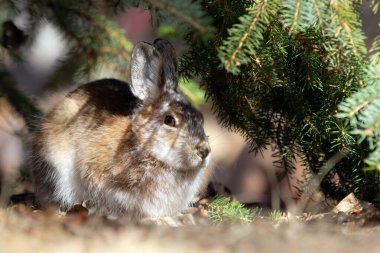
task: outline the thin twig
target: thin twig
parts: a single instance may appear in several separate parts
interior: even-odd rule
[[[318,174],[313,176],[310,181],[309,183],[309,187],[301,196],[299,203],[296,208],[296,212],[299,213],[305,210],[306,207],[312,197],[318,190],[322,181],[324,178],[335,166],[338,163],[345,157],[346,157],[349,151],[349,150],[345,148],[340,150],[335,154],[319,169],[319,173]]]
[[[165,10],[170,13],[174,15],[188,23],[195,28],[198,32],[202,34],[205,33],[205,29],[202,25],[192,18],[184,13],[179,11],[168,4],[167,3],[163,3],[159,1],[155,0],[145,0],[154,6],[161,9]]]

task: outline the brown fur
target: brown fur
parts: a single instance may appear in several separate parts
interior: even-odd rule
[[[203,129],[203,116],[177,93],[173,82],[160,78],[157,84],[159,90],[151,83],[146,85],[153,91],[162,93],[157,97],[155,93],[145,101],[136,96],[126,83],[113,79],[106,79],[87,84],[72,92],[48,114],[44,118],[39,129],[35,135],[33,143],[34,176],[36,191],[42,203],[55,202],[62,208],[67,208],[71,201],[85,201],[98,213],[115,215],[128,214],[132,216],[160,215],[179,211],[199,186],[199,178],[202,174],[208,161],[198,155],[201,150],[199,146],[209,149]],[[172,115],[177,119],[178,126],[171,128],[163,123],[166,113]],[[149,53],[158,58],[157,51],[145,45],[141,45],[143,55]],[[151,67],[159,68],[158,74],[163,75],[164,68],[153,64]],[[144,62],[144,58],[135,57],[137,65]],[[151,78],[149,72],[140,78]],[[148,70],[135,68],[136,72]],[[144,95],[139,89],[136,94]],[[163,65],[161,57],[159,61]],[[145,61],[149,65],[151,61]],[[151,212],[149,208],[156,210]],[[158,208],[163,208],[163,212]]]

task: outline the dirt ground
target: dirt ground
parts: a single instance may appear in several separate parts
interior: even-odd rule
[[[63,216],[53,212],[32,211],[24,205],[17,204],[10,207],[0,209],[0,252],[8,253],[19,252],[40,252],[44,253],[65,252],[87,253],[92,252],[163,252],[167,253],[196,252],[290,252],[346,252],[379,252],[380,244],[380,212],[372,207],[357,209],[351,209],[345,212],[334,212],[312,215],[291,216],[285,213],[278,220],[274,220],[263,214],[257,217],[253,223],[247,224],[212,224],[207,217],[207,209],[197,211],[193,216],[197,225],[181,225],[177,227],[171,227],[167,225],[155,225],[144,223],[132,223],[121,220],[110,220],[100,217],[88,216],[86,212],[81,210]]]

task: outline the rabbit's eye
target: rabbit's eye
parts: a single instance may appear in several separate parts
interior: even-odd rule
[[[175,118],[171,116],[167,115],[169,116],[165,116],[164,123],[169,126],[174,127],[175,127],[176,123]]]

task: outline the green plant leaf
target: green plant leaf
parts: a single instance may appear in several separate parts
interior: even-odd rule
[[[235,200],[231,200],[229,197],[217,196],[209,205],[208,211],[211,219],[213,223],[249,223],[253,221],[258,216],[261,211],[260,207],[252,209],[244,207],[244,205],[239,202]]]

